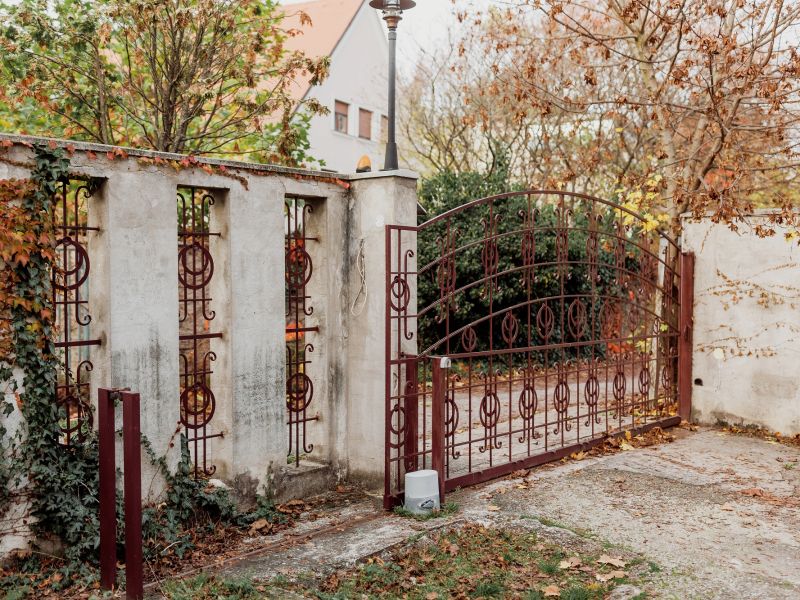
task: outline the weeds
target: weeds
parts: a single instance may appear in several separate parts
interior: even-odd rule
[[[399,516],[408,518],[412,518],[419,521],[427,521],[427,520],[449,516],[458,512],[458,504],[451,502],[447,502],[439,510],[435,510],[424,514],[419,514],[413,513],[401,506],[395,507],[394,513]]]

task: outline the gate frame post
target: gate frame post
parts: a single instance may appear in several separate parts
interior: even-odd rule
[[[678,352],[678,375],[679,415],[682,420],[689,421],[691,417],[692,405],[692,357],[693,345],[692,340],[693,324],[694,284],[694,272],[695,254],[690,252],[680,252],[680,281],[679,294],[680,306]]]
[[[419,421],[418,357],[414,355],[404,355],[406,377],[404,385],[403,406],[405,418],[405,436],[403,450],[405,457],[404,466],[405,472],[413,472],[419,468],[419,437],[418,433]]]
[[[444,506],[445,494],[445,425],[446,417],[445,412],[447,385],[447,373],[451,365],[451,360],[446,357],[432,357],[432,415],[431,420],[432,442],[432,469],[438,472],[439,494],[440,506]]]

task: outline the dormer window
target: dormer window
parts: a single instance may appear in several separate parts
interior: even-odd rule
[[[335,101],[335,109],[334,113],[335,123],[335,131],[346,134],[348,133],[348,122],[349,104],[339,101]]]

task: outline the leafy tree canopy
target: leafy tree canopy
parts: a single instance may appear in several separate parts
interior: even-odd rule
[[[2,58],[0,77],[0,125],[3,129],[111,144],[144,147],[166,152],[211,153],[263,161],[296,163],[305,160],[307,116],[326,111],[316,100],[298,101],[291,93],[297,77],[309,77],[313,85],[327,77],[329,58],[313,59],[285,47],[286,39],[301,32],[283,27],[284,10],[273,0],[25,0],[0,2]],[[308,23],[308,16],[301,15],[301,22]]]

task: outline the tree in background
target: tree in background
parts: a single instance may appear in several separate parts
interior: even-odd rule
[[[282,29],[283,12],[275,0],[49,0],[24,0],[0,5],[6,21],[2,27],[3,69],[0,78],[0,99],[5,127],[27,133],[54,135],[109,144],[122,144],[169,152],[208,153],[242,156],[267,162],[292,162],[303,139],[303,119],[292,115],[315,114],[326,110],[314,100],[295,101],[290,88],[297,76],[311,74],[311,84],[319,83],[328,73],[328,58],[312,59],[284,47],[285,39],[300,32]]]
[[[483,139],[502,139],[505,134],[521,143],[510,144],[512,173],[537,187],[554,187],[618,198],[629,208],[648,214],[653,226],[666,222],[677,228],[681,212],[712,213],[720,221],[733,222],[757,206],[769,205],[784,209],[773,216],[775,220],[794,221],[792,208],[800,199],[797,189],[800,55],[795,46],[800,22],[800,2],[775,0],[635,0],[621,3],[614,0],[512,0],[507,6],[461,12],[462,33],[448,71],[438,71],[439,79],[418,77],[422,108],[410,122],[419,147],[439,152],[426,163],[435,169],[440,163],[460,169],[459,160],[441,160],[449,148],[465,146],[478,155],[485,155]],[[517,138],[509,126],[498,135],[499,114],[523,131]],[[442,101],[459,89],[463,90],[464,103]],[[419,132],[432,132],[437,145],[424,141]],[[467,141],[463,144],[451,144],[448,137]]]
[[[561,134],[565,115],[554,113],[544,116],[533,110],[524,100],[500,102],[487,93],[497,79],[490,56],[481,51],[473,51],[457,40],[451,42],[421,57],[411,78],[401,82],[404,101],[400,107],[399,123],[404,154],[422,174],[448,172],[455,174],[493,173],[497,166],[499,154],[504,154],[504,164],[512,180],[526,187],[553,187],[561,179],[565,146],[574,141]]]

